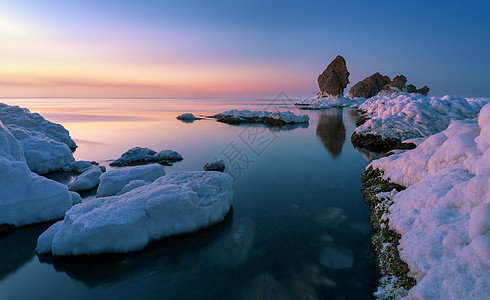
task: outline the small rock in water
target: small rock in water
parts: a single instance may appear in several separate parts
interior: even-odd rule
[[[354,263],[354,252],[350,249],[340,246],[328,246],[323,249],[318,256],[318,261],[324,266],[328,268],[335,269],[347,269],[352,267]]]
[[[183,160],[183,159],[182,155],[181,155],[175,151],[171,150],[163,150],[157,153],[158,154],[153,155],[156,159],[160,160],[177,161]]]
[[[222,159],[218,159],[217,161],[205,163],[207,164],[202,168],[206,171],[215,171],[224,172],[224,171],[226,167],[224,162]]]
[[[143,163],[151,161],[155,161],[157,159],[152,155],[156,154],[156,151],[146,148],[139,147],[135,147],[122,154],[120,158],[110,163],[110,166],[120,166],[132,164],[137,163]]]
[[[189,121],[199,120],[202,119],[195,116],[191,113],[184,113],[178,116],[177,117],[178,120]]]

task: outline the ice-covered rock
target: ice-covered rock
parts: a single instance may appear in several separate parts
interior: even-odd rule
[[[204,167],[202,168],[206,171],[215,171],[224,172],[224,171],[226,167],[224,162],[222,159],[218,159],[218,160],[211,162],[206,163]]]
[[[184,113],[176,117],[178,120],[189,121],[199,120],[202,119],[195,116],[191,113]]]
[[[43,174],[62,169],[65,165],[71,163],[74,159],[71,152],[76,148],[75,142],[70,138],[69,133],[63,126],[47,121],[43,117],[36,113],[32,113],[27,109],[0,103],[0,119],[19,142],[23,149],[28,166],[34,173]]]
[[[306,115],[295,115],[292,111],[280,112],[257,111],[243,110],[237,110],[235,109],[233,110],[226,111],[213,116],[215,118],[220,122],[232,124],[249,123],[262,123],[267,125],[276,126],[283,126],[287,124],[293,124],[308,123],[310,118]]]
[[[120,158],[110,163],[110,166],[120,166],[133,164],[138,163],[144,163],[154,161],[157,159],[152,155],[156,154],[156,151],[146,148],[138,147],[134,147],[122,154]]]
[[[301,109],[310,110],[314,110],[327,109],[335,107],[356,107],[362,104],[365,100],[365,99],[341,97],[322,97],[314,96],[316,97],[304,98],[295,102],[295,105],[300,106]]]
[[[159,178],[152,183],[135,189],[122,195],[95,199],[75,206],[66,213],[64,220],[56,223],[52,226],[39,237],[36,252],[41,253],[49,253],[56,256],[91,254],[134,251],[142,249],[151,241],[178,234],[193,232],[212,225],[223,220],[230,209],[233,199],[232,180],[229,175],[217,172],[202,172],[175,172]]]
[[[482,108],[477,119],[453,121],[447,129],[428,138],[415,149],[403,152],[399,152],[372,162],[371,167],[384,170],[384,177],[409,188],[396,194],[393,199],[394,203],[389,209],[389,226],[401,234],[399,250],[401,259],[407,263],[410,269],[410,274],[417,280],[417,284],[409,291],[408,299],[483,299],[488,298],[490,282],[490,208],[490,135],[490,103]],[[470,109],[474,104],[455,100],[454,107],[460,107],[458,114],[472,115]],[[447,104],[444,109],[448,115],[456,115],[456,108],[450,108],[453,104],[442,101],[435,101],[440,105]]]
[[[178,161],[183,160],[183,157],[178,152],[171,150],[163,150],[153,155],[157,160],[161,160]]]
[[[366,135],[371,134],[380,136],[383,138],[395,138],[402,141],[415,138],[427,137],[443,130],[447,128],[450,122],[454,120],[470,119],[476,117],[481,108],[490,101],[490,99],[478,98],[457,98],[449,96],[445,96],[441,98],[428,97],[418,94],[395,93],[390,95],[380,95],[367,100],[358,108],[365,112],[364,117],[368,119],[365,123],[355,129],[355,133],[359,135]]]
[[[62,168],[63,171],[68,172],[74,171],[82,173],[86,171],[93,166],[93,162],[85,161],[75,161],[67,165]]]
[[[100,182],[99,178],[103,173],[99,166],[91,166],[88,170],[84,172],[75,179],[68,187],[70,191],[80,192],[90,190],[98,186]]]
[[[147,185],[151,183],[150,181],[138,180],[134,180],[132,181],[131,181],[122,188],[116,195],[121,195],[130,191],[136,188]]]
[[[102,197],[115,195],[124,188],[125,185],[134,180],[142,180],[152,182],[159,177],[165,175],[165,170],[161,165],[157,164],[153,164],[149,165],[137,166],[129,167],[125,167],[114,170],[111,170],[105,173],[100,176],[100,182],[99,186],[97,190],[97,197]]]
[[[24,157],[22,148],[20,144],[6,127],[0,122],[0,171],[0,212],[0,224],[8,224],[16,226],[20,226],[60,219],[64,216],[64,214],[76,201],[75,196],[70,193],[65,185],[59,183],[40,176],[32,172],[27,165]]]

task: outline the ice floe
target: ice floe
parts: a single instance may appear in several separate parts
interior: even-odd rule
[[[364,117],[368,119],[365,123],[356,128],[355,134],[365,135],[370,134],[378,135],[384,138],[396,138],[402,141],[417,138],[424,138],[446,129],[452,120],[458,120],[474,118],[485,104],[490,102],[490,98],[459,98],[445,95],[443,98],[429,97],[418,94],[395,93],[391,94],[381,93],[367,100],[358,108],[364,112]]]
[[[306,115],[297,115],[290,111],[282,112],[277,111],[275,112],[261,111],[239,110],[234,109],[232,110],[226,111],[213,116],[215,118],[220,122],[228,123],[232,124],[249,123],[262,123],[267,125],[280,126],[288,124],[293,124],[308,123],[310,118]]]
[[[100,182],[99,186],[97,190],[97,197],[111,196],[115,195],[123,189],[126,185],[132,181],[136,180],[140,180],[152,182],[156,179],[164,175],[165,175],[165,170],[161,165],[157,164],[152,164],[150,165],[137,166],[129,167],[124,167],[117,169],[108,171],[100,176]]]
[[[99,198],[74,206],[65,214],[65,219],[54,224],[39,237],[36,252],[57,255],[76,255],[134,251],[142,249],[151,241],[174,235],[196,231],[222,221],[230,209],[233,199],[232,180],[229,175],[217,172],[176,172],[160,177],[151,184],[137,188],[125,194],[118,196]]]
[[[23,149],[27,163],[31,171],[42,174],[62,169],[65,165],[75,160],[72,155],[72,151],[76,148],[75,142],[70,138],[69,133],[64,127],[46,120],[40,115],[36,113],[32,113],[27,109],[0,103],[0,119],[19,142]]]
[[[399,250],[400,258],[408,264],[411,275],[417,280],[417,284],[409,291],[408,298],[423,299],[483,299],[488,297],[490,284],[490,203],[490,103],[481,109],[478,119],[453,121],[448,128],[428,138],[415,149],[407,151],[398,151],[392,155],[372,162],[370,166],[384,170],[384,177],[408,188],[393,197],[394,204],[389,208],[389,226],[401,234]],[[447,103],[444,98],[433,102],[445,107],[447,115],[455,116],[466,115],[472,117],[472,110],[480,105],[478,100],[472,101],[453,99]]]
[[[0,170],[3,170],[0,174],[0,224],[8,224],[16,226],[20,226],[54,220],[63,218],[64,214],[78,199],[76,193],[70,193],[65,185],[59,183],[40,176],[32,172],[29,168],[26,162],[21,145],[8,129],[0,122]]]

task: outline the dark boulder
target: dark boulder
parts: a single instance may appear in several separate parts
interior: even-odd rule
[[[417,91],[416,87],[414,85],[410,84],[406,86],[407,90],[407,93],[416,93]]]
[[[348,78],[350,73],[348,72],[345,59],[342,56],[338,55],[327,67],[323,72],[318,78],[318,83],[320,90],[318,96],[322,97],[335,96],[343,96],[344,90],[349,82]]]
[[[417,93],[419,93],[423,95],[427,95],[430,89],[429,87],[425,86],[421,87],[423,88],[417,89]]]
[[[393,78],[393,79],[389,85],[393,87],[400,89],[398,90],[403,90],[407,81],[407,78],[403,75],[399,75]]]
[[[378,72],[370,76],[357,83],[350,89],[349,93],[351,97],[360,97],[369,98],[375,96],[381,90],[382,90],[385,85],[391,82],[390,78],[387,76],[383,76]]]

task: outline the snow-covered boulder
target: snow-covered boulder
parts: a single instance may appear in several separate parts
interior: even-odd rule
[[[153,155],[157,160],[161,160],[178,161],[183,160],[183,157],[178,152],[171,150],[163,150]]]
[[[150,181],[138,180],[134,180],[132,181],[131,181],[122,188],[116,195],[121,195],[126,193],[136,188],[147,185],[151,183]]]
[[[0,103],[0,119],[19,142],[23,149],[26,160],[29,167],[32,171],[39,174],[43,174],[61,169],[66,165],[74,161],[72,154],[72,150],[76,148],[75,142],[70,138],[69,133],[63,126],[47,121],[43,117],[36,113],[32,113],[27,109]]]
[[[75,206],[66,213],[64,220],[54,224],[38,238],[36,253],[49,253],[56,256],[136,251],[145,248],[150,241],[178,234],[193,232],[212,225],[223,220],[230,209],[233,199],[232,180],[229,175],[217,172],[175,172],[159,178],[152,183],[135,189],[122,195],[95,199]]]
[[[384,171],[384,177],[409,188],[396,194],[393,198],[394,203],[389,209],[389,226],[401,234],[399,249],[400,258],[408,264],[411,275],[417,280],[417,284],[409,291],[408,299],[488,299],[490,283],[490,194],[490,103],[481,109],[478,119],[453,121],[447,129],[428,138],[413,150],[403,152],[398,150],[392,155],[372,162],[370,166]],[[463,101],[456,101],[453,105],[467,108]],[[447,105],[448,114],[456,113],[449,108],[452,104]]]
[[[191,113],[184,113],[176,117],[178,120],[187,121],[192,121],[198,120],[202,119],[195,116]]]
[[[157,160],[153,155],[156,154],[156,151],[146,148],[138,147],[134,147],[122,154],[120,158],[110,163],[111,166],[119,166],[132,164],[137,163],[144,163]]]
[[[142,180],[152,182],[156,179],[164,175],[165,175],[165,170],[161,165],[157,164],[148,165],[129,167],[125,167],[114,170],[108,171],[100,176],[100,182],[99,186],[97,190],[97,197],[102,197],[115,195],[124,188],[125,185],[134,180]]]
[[[304,98],[293,103],[301,108],[299,109],[310,110],[316,110],[327,109],[335,107],[356,107],[363,103],[366,100],[362,98],[351,98],[339,96],[340,97],[322,97],[314,96],[316,97]]]
[[[99,166],[91,166],[88,170],[84,172],[75,179],[68,187],[70,191],[80,192],[90,190],[98,186],[100,182],[99,178],[103,172]]]
[[[93,162],[85,161],[75,161],[67,165],[62,168],[63,171],[68,172],[74,171],[82,173],[86,171],[93,166]]]
[[[206,171],[215,171],[224,172],[224,171],[226,167],[224,162],[223,159],[218,159],[218,160],[211,162],[206,163],[204,167],[202,168]]]
[[[216,118],[220,122],[232,124],[249,123],[262,123],[268,125],[278,126],[282,126],[288,124],[293,124],[308,123],[310,118],[306,115],[295,115],[292,111],[280,112],[257,111],[243,110],[238,110],[234,109],[217,114],[212,117]]]
[[[59,183],[40,176],[32,172],[27,165],[23,153],[22,147],[12,134],[0,121],[0,171],[0,212],[0,224],[8,224],[16,226],[20,226],[54,220],[62,218],[67,210],[77,201],[76,196],[70,193],[65,185]]]

